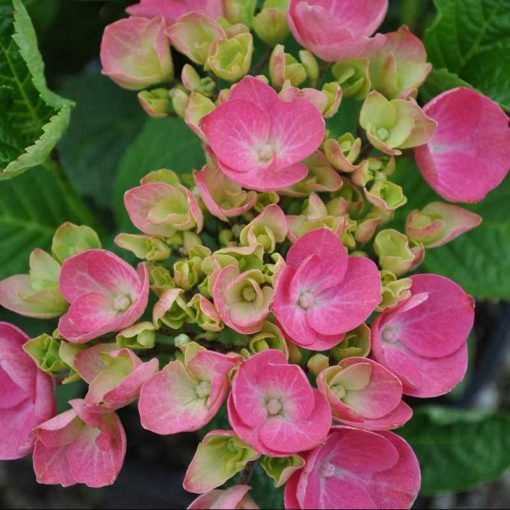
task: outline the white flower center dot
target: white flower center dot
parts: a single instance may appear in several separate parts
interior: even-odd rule
[[[210,383],[207,381],[202,381],[196,386],[195,391],[199,398],[205,398],[209,396],[210,394]]]
[[[386,326],[382,331],[381,335],[383,340],[384,341],[388,343],[397,343],[399,340],[399,331],[397,327],[393,326]]]
[[[266,406],[267,412],[268,410],[269,415],[273,416],[278,415],[281,411],[283,407],[280,399],[272,398],[267,402]]]
[[[125,295],[119,295],[114,297],[114,309],[118,312],[124,312],[131,304],[131,300],[129,296]]]
[[[304,291],[306,292],[301,293],[299,297],[298,302],[299,306],[305,310],[313,306],[315,302],[315,298],[313,294],[308,291]]]
[[[382,141],[383,141],[387,140],[389,136],[389,132],[386,128],[382,127],[381,127],[376,130],[376,134],[378,138]]]

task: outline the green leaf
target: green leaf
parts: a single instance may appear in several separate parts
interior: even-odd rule
[[[77,105],[69,128],[58,146],[62,163],[75,187],[80,190],[80,195],[91,199],[100,207],[111,209],[114,177],[120,158],[130,143],[141,129],[146,117],[137,100],[136,95],[120,88],[107,78],[98,73],[84,72],[72,77],[62,86],[61,93],[75,101]]]
[[[500,103],[502,107],[510,110],[510,0],[434,0],[438,12],[436,18],[425,34],[425,42],[429,59],[437,69],[444,68]],[[449,81],[444,81],[445,87]]]
[[[11,178],[30,168],[44,163],[69,123],[70,113],[73,103],[50,91],[47,87],[44,75],[44,65],[37,47],[37,41],[34,29],[26,9],[21,0],[0,0],[0,180]]]
[[[508,260],[510,260],[510,218],[508,214],[508,204],[510,200],[510,176],[499,187],[491,192],[484,201],[477,204],[463,204],[462,206],[481,215],[483,219],[482,225],[441,247],[427,250],[425,260],[419,271],[437,273],[448,277],[460,284],[467,292],[480,299],[501,299],[510,298],[510,280],[508,276]],[[429,202],[441,200],[429,187],[422,178],[412,159],[400,160],[395,181],[403,186],[405,195],[409,198],[408,204],[398,211],[397,221],[402,228],[408,213],[414,209],[421,208]]]
[[[0,237],[2,241],[2,248],[0,252],[0,279],[13,274],[27,272],[29,253],[36,247],[40,247],[46,250],[50,248],[52,237],[56,228],[65,221],[70,221],[78,224],[91,223],[91,218],[87,211],[81,203],[75,199],[63,182],[55,176],[53,172],[41,167],[24,174],[12,181],[6,181],[0,182]]]
[[[444,91],[447,90],[458,87],[470,87],[470,84],[460,78],[455,74],[451,73],[446,69],[433,69],[426,81],[420,89],[420,96],[424,103],[429,101]]]
[[[169,118],[165,119],[148,119],[142,130],[125,153],[120,162],[115,183],[114,196],[114,211],[118,226],[122,230],[134,230],[124,207],[123,198],[125,191],[138,185],[141,178],[149,172],[162,168],[169,168],[180,174],[199,168],[204,164],[204,155],[200,140],[184,123],[181,118]]]
[[[498,414],[487,414],[477,411],[458,410],[436,407],[424,407],[415,411],[413,418],[399,433],[411,444],[419,459],[422,473],[422,481],[421,494],[426,495],[433,495],[444,492],[457,492],[469,490],[481,484],[498,478],[510,465],[510,416]]]

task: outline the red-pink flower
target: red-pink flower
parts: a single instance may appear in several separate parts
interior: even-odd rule
[[[140,0],[140,2],[129,6],[126,10],[131,16],[140,16],[148,18],[152,18],[158,16],[163,16],[168,26],[171,25],[180,17],[191,12],[196,12],[207,15],[213,18],[223,16],[223,7],[222,0]]]
[[[224,510],[242,509],[247,510],[257,510],[259,508],[253,500],[248,494],[251,487],[246,485],[236,485],[224,490],[213,490],[205,494],[201,495],[197,498],[188,506],[188,510],[207,510],[211,509]]]
[[[95,488],[111,485],[115,481],[122,466],[126,449],[126,437],[121,422],[116,414],[97,407],[88,407],[83,400],[70,400],[72,409],[64,412],[40,425],[36,430],[36,439],[33,457],[33,463],[38,483],[45,484],[59,484],[66,487],[79,483]]]
[[[312,388],[301,368],[296,365],[289,364],[284,354],[278,350],[269,349],[256,354],[242,365],[232,381],[232,391],[228,401],[229,421],[236,434],[244,441],[262,454],[273,456],[284,456],[313,448],[325,440],[331,424],[331,412],[325,397],[317,390]]]
[[[444,277],[431,274],[412,275],[411,297],[395,308],[389,310],[378,317],[372,326],[372,354],[374,358],[400,378],[403,384],[404,394],[425,398],[438,396],[447,393],[463,379],[467,366],[467,350],[466,341],[474,320],[474,306],[472,298],[468,295],[454,282]]]
[[[102,67],[102,72],[122,87],[133,90],[139,90],[163,82],[169,82],[173,75],[173,65],[170,50],[170,44],[165,33],[165,24],[163,18],[159,17],[151,19],[136,17],[122,19],[105,27],[101,44],[100,55]]]
[[[204,426],[215,416],[226,397],[229,386],[229,372],[241,362],[242,358],[237,355],[226,355],[203,349],[195,350],[195,345],[186,349],[184,363],[178,360],[172,361],[145,383],[140,393],[139,410],[142,426],[148,430],[163,435],[197,430]]]
[[[285,509],[345,509],[410,508],[417,497],[420,485],[420,471],[417,459],[410,446],[402,438],[391,432],[372,432],[344,427],[334,427],[329,435],[326,443],[307,454],[305,467],[290,478],[285,489]]]
[[[380,301],[381,289],[379,273],[375,264],[366,257],[353,256],[349,257],[339,238],[328,229],[321,228],[304,235],[292,246],[287,255],[287,265],[278,278],[273,303],[273,310],[278,322],[293,342],[308,349],[319,350],[327,350],[340,342],[344,333],[358,326],[368,318]]]
[[[322,59],[330,62],[363,57],[369,55],[381,47],[385,40],[383,34],[377,34],[374,38],[370,37],[383,21],[388,7],[388,0],[290,0],[287,19],[291,32],[300,44]]]
[[[36,426],[53,416],[55,412],[55,401],[51,378],[38,369],[34,362],[22,348],[23,344],[29,339],[27,335],[19,329],[11,324],[4,322],[0,322],[0,431],[0,460],[18,459],[27,455],[32,451],[34,441],[33,430]]]
[[[432,100],[423,108],[424,112],[438,123],[437,130],[431,140],[425,145],[415,149],[416,161],[425,180],[441,197],[453,202],[478,202],[502,182],[510,167],[510,137],[509,118],[501,108],[492,100],[473,90],[466,88],[456,88],[445,92]]]
[[[329,367],[322,371],[317,378],[317,385],[319,389],[327,398],[332,410],[333,418],[345,424],[370,430],[387,430],[400,427],[412,417],[412,410],[402,399],[402,383],[394,374],[373,360],[359,357],[350,357],[341,361],[338,365]]]
[[[253,77],[247,76],[233,88],[230,98],[202,119],[200,126],[204,133],[221,169],[230,179],[246,188],[262,191],[273,191],[285,188],[303,179],[309,171],[302,161],[318,149],[324,137],[324,120],[316,108],[306,99],[296,99],[289,102],[281,100],[276,92],[268,85]]]
[[[84,343],[107,333],[119,331],[133,324],[144,312],[148,302],[149,286],[148,272],[145,264],[140,264],[137,271],[116,255],[104,250],[95,249],[82,252],[65,260],[61,270],[59,285],[61,293],[70,304],[69,310],[59,320],[59,333],[72,343]]]

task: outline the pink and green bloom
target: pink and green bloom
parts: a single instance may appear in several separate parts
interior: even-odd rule
[[[381,290],[378,270],[374,263],[366,257],[348,256],[344,247],[337,236],[327,229],[317,229],[301,237],[290,249],[286,259],[287,265],[278,278],[273,304],[273,311],[278,322],[290,339],[299,346],[315,350],[327,350],[340,343],[345,333],[364,322],[379,303]]]
[[[302,161],[320,147],[324,134],[324,122],[321,115],[314,106],[304,99],[296,99],[288,103],[280,99],[274,89],[254,77],[247,77],[234,87],[229,99],[220,105],[202,120],[201,127],[221,169],[228,178],[246,188],[261,191],[273,191],[287,187],[306,177],[308,170]]]
[[[144,312],[148,302],[149,286],[147,267],[142,263],[136,270],[116,255],[108,251],[95,249],[85,251],[66,259],[61,270],[59,283],[60,291],[65,299],[70,303],[69,309],[59,320],[59,334],[72,343],[84,343],[111,332],[118,332],[135,323]]]
[[[444,277],[430,274],[412,275],[411,297],[382,313],[372,325],[372,354],[375,359],[402,380],[404,394],[424,398],[439,396],[451,391],[463,378],[467,368],[467,337],[473,325],[474,317],[473,300],[454,282]]]
[[[278,457],[284,456],[313,448],[325,440],[331,424],[331,412],[324,396],[317,390],[312,388],[301,368],[288,363],[284,354],[277,350],[269,349],[255,355],[242,364],[232,383],[232,391],[228,401],[229,421],[234,431],[240,438],[257,451],[262,454]]]
[[[245,510],[257,510],[259,508],[248,493],[252,487],[244,485],[236,485],[224,490],[214,490],[198,497],[188,506],[188,510],[208,510],[213,508],[220,510],[230,510],[234,509]]]

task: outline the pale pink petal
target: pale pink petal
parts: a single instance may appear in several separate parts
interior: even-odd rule
[[[208,509],[227,510],[239,508],[248,510],[251,509],[255,510],[259,508],[250,498],[244,501],[251,487],[246,485],[237,485],[224,490],[214,490],[200,496],[193,501],[187,508],[190,510],[210,510]]]

